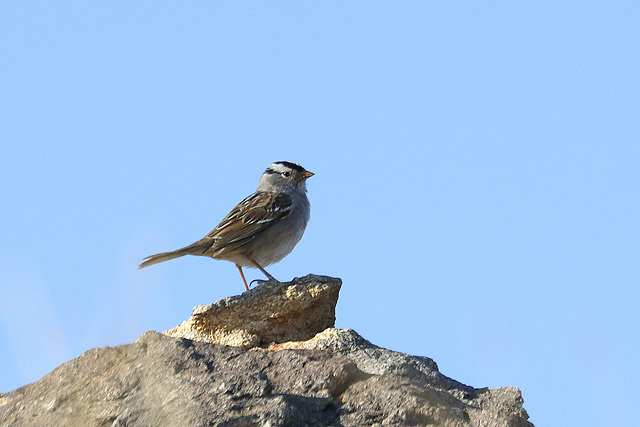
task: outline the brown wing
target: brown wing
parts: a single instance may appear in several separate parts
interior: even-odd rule
[[[290,213],[292,205],[292,198],[285,194],[281,194],[262,192],[256,192],[239,203],[203,240],[210,240],[212,244],[207,253],[231,250],[254,238],[274,223],[282,219]]]

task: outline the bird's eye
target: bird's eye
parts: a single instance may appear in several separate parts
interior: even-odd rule
[[[281,174],[285,177],[289,177],[291,174],[291,172],[287,171],[286,171]]]

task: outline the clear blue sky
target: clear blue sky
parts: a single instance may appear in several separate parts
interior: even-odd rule
[[[255,190],[260,175],[272,160],[294,160],[317,174],[308,183],[313,215],[304,238],[291,255],[268,270],[282,281],[315,272],[345,280],[337,310],[337,327],[351,327],[378,346],[434,358],[444,374],[475,387],[520,386],[532,421],[539,426],[628,425],[636,411],[640,380],[640,266],[640,6],[638,2],[496,2],[480,5],[476,2],[294,2],[171,2],[36,2],[4,2],[0,7],[1,98],[0,109],[0,220],[0,392],[40,379],[55,367],[93,347],[131,343],[146,330],[166,330],[187,318],[193,306],[240,293],[243,289],[234,264],[189,256],[140,271],[136,267],[144,256],[190,244],[210,231],[234,204]],[[249,270],[249,278],[262,278],[258,271]]]

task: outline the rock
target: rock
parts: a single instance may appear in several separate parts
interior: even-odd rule
[[[264,344],[308,340],[325,329],[335,325],[335,309],[342,280],[325,276],[309,275],[287,283],[265,282],[241,295],[223,299],[213,304],[202,305],[195,307],[190,318],[180,325],[165,332],[168,336],[188,338],[197,341],[223,344],[249,348]]]
[[[347,398],[343,397],[345,408],[357,401],[357,410],[353,411],[345,425],[367,425],[366,420],[384,413],[384,421],[379,421],[386,425],[425,425],[530,426],[519,389],[512,387],[496,389],[475,389],[440,374],[436,362],[426,357],[409,355],[375,346],[351,329],[339,329],[329,328],[307,341],[272,344],[268,348],[273,351],[288,349],[306,349],[329,350],[334,354],[343,356],[355,363],[358,369],[372,377],[368,380],[356,384],[347,391]]]
[[[353,363],[344,358],[334,358],[329,352],[293,351],[268,352],[174,338],[153,332],[146,332],[134,344],[91,350],[59,367],[37,382],[0,396],[0,425],[92,426],[113,425],[167,426],[218,425],[283,425],[290,423],[301,425],[319,423],[329,426],[336,418],[337,406],[332,399],[348,386],[360,373]]]
[[[146,331],[134,344],[93,349],[57,368],[39,381],[0,395],[0,426],[42,425],[123,426],[177,425],[182,426],[364,426],[372,425],[511,426],[530,426],[519,389],[514,388],[476,389],[452,380],[441,374],[432,359],[387,350],[371,344],[351,329],[333,329],[333,312],[340,284],[340,280],[317,276],[308,276],[283,285],[266,283],[239,297],[229,298],[212,305],[196,307],[191,319],[166,334],[193,334],[194,340]],[[238,330],[253,338],[239,341],[242,347],[200,341],[212,339],[232,340]],[[206,327],[219,327],[226,318],[224,336]],[[312,320],[296,319],[296,310],[309,315]],[[289,321],[293,325],[290,331],[286,327]]]

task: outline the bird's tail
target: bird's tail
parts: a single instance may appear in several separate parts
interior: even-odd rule
[[[210,245],[205,245],[207,244],[199,241],[193,244],[183,248],[174,251],[162,253],[157,254],[146,257],[142,263],[139,266],[140,269],[152,265],[187,255],[203,255],[206,250]]]

